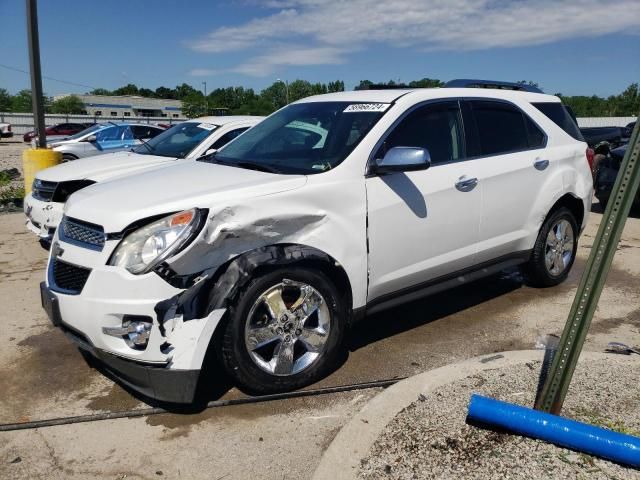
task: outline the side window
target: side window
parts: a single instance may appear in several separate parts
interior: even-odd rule
[[[99,131],[96,135],[97,142],[116,141],[128,140],[133,138],[131,130],[128,126],[114,126]]]
[[[525,114],[524,116],[525,122],[528,138],[529,148],[540,148],[544,147],[545,139],[545,135],[535,123]]]
[[[114,127],[109,127],[101,130],[96,133],[96,141],[99,143],[107,141],[112,141],[117,139],[117,135],[120,127],[112,126]]]
[[[131,128],[133,132],[133,137],[140,140],[145,139],[149,139],[154,137],[163,131],[150,126],[134,125]]]
[[[471,104],[477,130],[481,155],[492,155],[529,149],[529,143],[527,130],[522,112],[514,106],[502,102],[486,101],[472,101]]]
[[[432,164],[436,164],[459,160],[464,158],[463,140],[463,131],[461,115],[458,104],[456,100],[423,106],[418,108],[406,116],[396,127],[386,139],[380,151],[378,151],[375,158],[380,158],[384,156],[385,152],[394,147],[401,146],[419,147],[426,148],[430,153]]]
[[[250,127],[244,127],[242,128],[236,129],[228,132],[221,137],[212,144],[210,148],[219,149],[248,129]]]
[[[570,108],[559,102],[541,102],[531,104],[543,113],[557,125],[576,140],[585,141],[578,127],[575,116]]]

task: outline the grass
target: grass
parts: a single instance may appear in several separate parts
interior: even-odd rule
[[[23,187],[17,187],[13,185],[10,176],[3,172],[0,175],[0,205],[4,205],[9,203],[13,203],[17,200],[21,200],[25,197],[25,192]]]

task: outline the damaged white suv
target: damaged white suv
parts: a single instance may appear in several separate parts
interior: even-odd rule
[[[86,188],[71,196],[51,250],[46,283],[41,284],[42,302],[52,321],[123,382],[146,395],[170,402],[191,402],[207,351],[218,356],[227,371],[244,390],[255,393],[277,392],[306,386],[324,376],[336,362],[350,322],[368,313],[485,276],[514,265],[522,265],[532,285],[551,286],[564,281],[573,263],[579,235],[586,222],[592,196],[592,181],[585,146],[574,122],[557,97],[527,90],[507,90],[504,85],[474,83],[495,88],[453,88],[340,92],[307,98],[281,109],[212,156]]]

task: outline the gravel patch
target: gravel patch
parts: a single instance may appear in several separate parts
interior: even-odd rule
[[[0,171],[6,169],[17,168],[22,174],[22,154],[24,150],[30,147],[30,145],[21,141],[18,141],[14,138],[10,140],[4,139],[0,140]]]
[[[387,426],[361,464],[359,479],[466,478],[470,479],[519,478],[640,479],[640,471],[628,468],[584,454],[557,447],[551,444],[514,435],[493,432],[466,425],[465,420],[471,392],[526,406],[533,405],[540,366],[538,361],[508,368],[489,370],[439,388],[427,396],[421,395],[419,399],[402,411]],[[563,409],[563,415],[578,420],[635,435],[640,435],[640,385],[638,381],[639,362],[629,369],[629,363],[601,360],[579,363]]]
[[[30,145],[12,138],[0,140],[0,172],[4,172],[10,175],[13,180],[6,185],[0,187],[0,214],[14,212],[22,210],[22,198],[13,198],[16,196],[14,192],[24,187],[22,154],[24,150],[30,147]],[[17,169],[17,177],[15,175]]]

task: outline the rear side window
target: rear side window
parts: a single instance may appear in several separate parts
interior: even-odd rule
[[[519,109],[507,103],[490,101],[470,101],[477,130],[480,155],[493,155],[529,149],[529,135],[528,128],[525,122],[525,117]]]
[[[580,131],[576,122],[567,109],[561,102],[539,102],[531,104],[535,107],[573,138],[580,141],[585,141]]]

